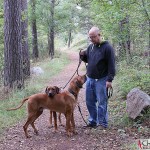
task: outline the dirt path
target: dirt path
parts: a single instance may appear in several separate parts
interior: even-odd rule
[[[30,127],[29,129],[29,133],[32,137],[28,139],[25,138],[23,130],[23,125],[26,119],[25,117],[25,120],[20,122],[12,127],[6,130],[2,139],[0,139],[0,150],[105,150],[117,150],[126,149],[123,145],[129,141],[127,140],[135,139],[133,138],[120,135],[117,128],[115,127],[110,127],[110,128],[106,130],[90,129],[85,129],[81,128],[86,124],[83,121],[81,116],[77,108],[75,110],[75,119],[76,127],[78,134],[73,136],[74,137],[68,138],[66,135],[64,127],[60,126],[58,128],[59,131],[56,133],[54,133],[54,128],[48,128],[49,124],[49,111],[45,110],[43,114],[38,119],[35,124],[39,131],[39,135],[38,136],[34,135],[33,131]],[[62,87],[66,84],[74,72],[78,64],[78,53],[74,52],[71,52],[69,57],[72,60],[70,64],[66,66],[66,68],[60,73],[56,76],[50,80],[49,84],[54,85],[58,85],[56,86]],[[85,94],[85,88],[82,88],[79,94],[79,100],[82,111],[84,118],[87,118],[87,109],[86,111],[84,92]],[[64,116],[62,116],[63,124],[65,124],[65,121]],[[82,73],[84,72],[81,68],[79,73],[83,74]]]

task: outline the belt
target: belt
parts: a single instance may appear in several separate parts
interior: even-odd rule
[[[88,78],[93,80],[98,81],[100,79],[97,79],[91,78],[87,76]]]

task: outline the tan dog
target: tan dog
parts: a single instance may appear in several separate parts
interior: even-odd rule
[[[45,90],[45,92],[48,96],[52,98],[54,95],[60,93],[60,88],[56,87],[58,86],[49,87],[47,86]],[[54,124],[55,130],[56,132],[58,128],[57,127],[57,113],[55,111],[51,111],[50,109],[50,116],[49,120],[50,124],[50,127],[52,127],[52,116],[54,119]],[[61,125],[61,118],[59,113],[59,122]]]
[[[45,88],[45,93],[50,97],[52,97],[56,94],[60,93],[60,88],[56,87],[58,86],[49,87],[47,86],[46,90]],[[52,116],[54,119],[54,124],[55,130],[56,132],[58,128],[57,127],[57,113],[55,111],[51,111],[50,109],[50,116],[49,120],[50,124],[50,127],[52,127]],[[61,114],[60,112],[58,117],[60,125],[62,125],[61,122]]]
[[[75,129],[74,114],[73,114],[75,107],[77,103],[77,99],[80,89],[85,82],[86,80],[86,76],[84,75],[82,76],[76,76],[70,83],[68,90],[63,92],[59,94],[54,95],[53,97],[49,97],[48,91],[47,94],[35,94],[27,98],[23,99],[21,105],[16,108],[8,109],[11,110],[16,110],[20,108],[27,100],[28,102],[28,117],[27,121],[23,127],[24,129],[25,135],[27,138],[31,136],[28,135],[27,128],[30,123],[33,128],[35,133],[38,134],[38,132],[36,128],[35,127],[34,122],[42,113],[44,108],[45,109],[50,109],[50,110],[55,112],[64,113],[64,114],[66,118],[66,131],[68,136],[70,136],[73,134],[71,133],[76,133]],[[71,127],[71,123],[72,125],[72,130]]]

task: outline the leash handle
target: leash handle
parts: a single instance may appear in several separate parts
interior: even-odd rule
[[[113,88],[111,87],[109,88],[107,88],[107,92],[108,100],[111,96],[112,98],[113,92]]]

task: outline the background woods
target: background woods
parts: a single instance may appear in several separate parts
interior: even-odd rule
[[[150,108],[143,109],[138,117],[132,120],[127,112],[127,106],[131,106],[128,99],[130,90],[136,87],[143,91],[137,90],[138,94],[134,92],[131,102],[138,99],[139,105],[135,103],[135,107],[131,107],[130,111],[140,109],[136,106],[142,106],[138,98],[134,97],[142,92],[150,95],[150,0],[0,0],[0,149],[66,149],[126,149],[137,149],[141,139],[149,139],[150,135]],[[93,25],[97,26],[101,29],[101,33],[104,39],[109,41],[113,46],[115,50],[116,64],[116,75],[113,82],[113,95],[109,100],[108,106],[109,112],[109,120],[110,128],[107,130],[86,130],[82,128],[84,124],[78,110],[75,110],[75,116],[77,128],[79,134],[67,139],[64,133],[65,128],[60,126],[58,134],[53,133],[51,129],[47,128],[48,124],[49,112],[45,111],[41,118],[36,122],[40,133],[39,137],[33,135],[33,139],[25,140],[23,135],[22,124],[26,115],[25,107],[16,111],[6,111],[7,108],[11,108],[17,106],[23,98],[36,93],[44,92],[47,84],[54,84],[63,87],[70,78],[77,67],[78,61],[78,54],[81,49],[86,49],[89,43],[88,31]],[[80,94],[78,99],[81,105],[82,111],[85,118],[87,112],[85,104],[85,94],[83,89]],[[81,65],[79,72],[85,71]],[[141,95],[141,100],[146,100],[145,96]],[[62,121],[66,121],[64,120],[62,114]]]
[[[133,69],[131,77],[138,78],[140,73],[140,78],[136,84],[149,92],[147,81],[149,81],[148,71],[150,64],[150,4],[148,0],[132,0],[128,1],[122,0],[105,0],[107,1],[99,0],[65,0],[67,1],[59,0],[8,0],[0,1],[0,37],[0,58],[1,84],[10,88],[16,87],[20,89],[20,88],[24,87],[24,80],[30,76],[30,68],[31,62],[37,61],[48,56],[51,59],[55,58],[55,52],[66,46],[71,47],[74,41],[81,43],[85,43],[84,47],[80,46],[78,50],[86,47],[88,43],[87,36],[88,30],[91,26],[95,25],[101,28],[104,39],[109,40],[116,50],[117,70],[122,73],[126,70],[122,68]],[[80,32],[80,39],[78,37]],[[147,86],[143,86],[144,83]]]

